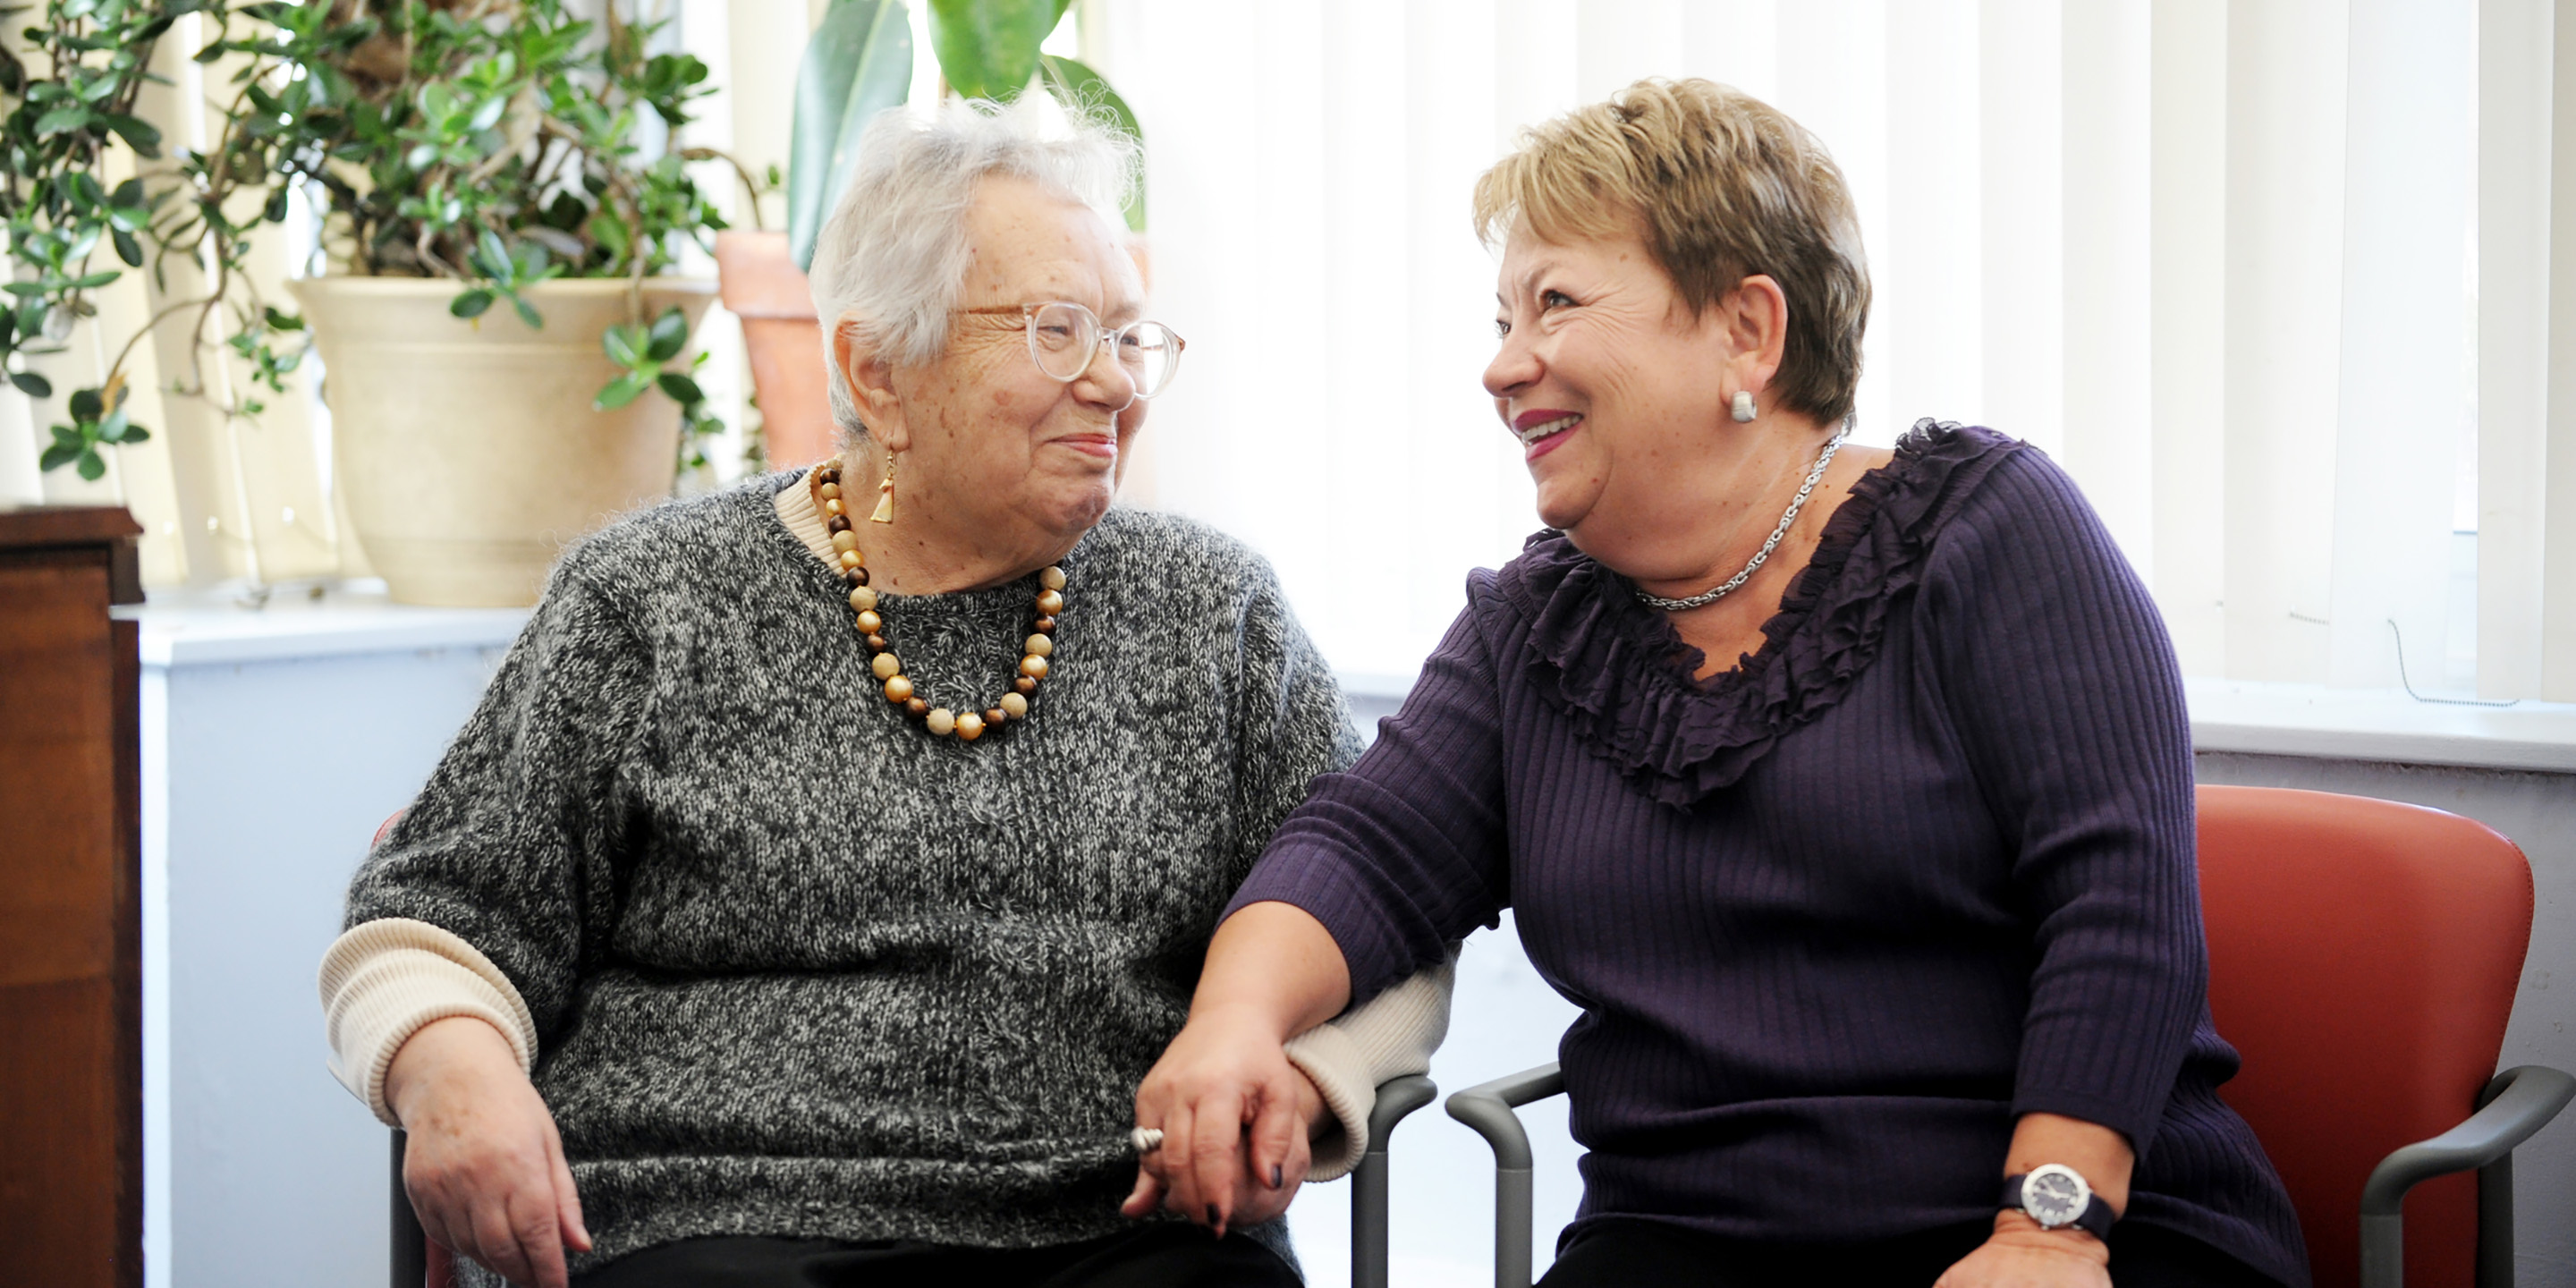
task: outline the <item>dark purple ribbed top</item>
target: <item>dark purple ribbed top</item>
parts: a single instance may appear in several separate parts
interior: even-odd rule
[[[1664,616],[1636,603],[1629,583],[1546,532],[1503,570],[1471,575],[1467,606],[1374,746],[1349,772],[1320,777],[1233,902],[1288,901],[1321,919],[1347,956],[1357,1001],[1415,972],[1508,905],[1536,969],[1582,1010],[1560,1054],[1588,1189],[1574,1228],[1610,1215],[1664,1218],[1726,1236],[1792,1242],[1869,1239],[1992,1217],[2015,1115],[2047,1110],[2119,1129],[2140,1153],[2127,1217],[2193,1235],[2294,1286],[2308,1282],[2295,1213],[2250,1129],[2215,1093],[2239,1062],[2210,1021],[2195,869],[2192,747],[2177,666],[2155,607],[2070,479],[2041,453],[1989,431],[1921,423],[1838,509],[1755,654],[1708,682]]]

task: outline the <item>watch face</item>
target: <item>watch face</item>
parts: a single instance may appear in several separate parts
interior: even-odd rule
[[[2034,1169],[2023,1181],[2022,1199],[2024,1211],[2044,1227],[2054,1228],[2073,1223],[2090,1201],[2089,1187],[2078,1173],[2064,1166],[2051,1164]]]

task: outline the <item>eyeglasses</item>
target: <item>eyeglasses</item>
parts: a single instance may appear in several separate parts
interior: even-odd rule
[[[1137,321],[1115,329],[1107,328],[1092,311],[1077,302],[1051,302],[959,309],[959,313],[983,315],[1021,315],[1031,356],[1041,371],[1055,380],[1070,383],[1089,368],[1099,347],[1110,346],[1118,363],[1130,378],[1138,399],[1150,399],[1169,386],[1186,342],[1159,321]]]

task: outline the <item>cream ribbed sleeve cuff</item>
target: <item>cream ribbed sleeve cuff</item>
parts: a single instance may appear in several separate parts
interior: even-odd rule
[[[511,982],[483,953],[452,933],[423,921],[389,918],[364,922],[341,935],[325,954],[319,980],[334,1077],[388,1126],[400,1125],[384,1098],[385,1073],[401,1045],[426,1024],[454,1016],[472,1016],[489,1022],[511,1045],[523,1070],[532,1068],[537,1043],[532,1015]]]
[[[1400,1076],[1427,1073],[1430,1056],[1446,1035],[1457,954],[1455,945],[1442,963],[1391,987],[1365,1005],[1290,1040],[1284,1048],[1289,1059],[1313,1082],[1336,1122],[1314,1137],[1308,1181],[1335,1180],[1355,1168],[1368,1148],[1368,1121],[1378,1084]]]

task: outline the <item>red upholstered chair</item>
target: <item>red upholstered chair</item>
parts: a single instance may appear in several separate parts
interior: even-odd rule
[[[2499,1288],[2512,1282],[2511,1148],[2548,1121],[2576,1090],[2566,1073],[2531,1067],[2495,1073],[2522,968],[2535,904],[2529,867],[2515,844],[2480,823],[2440,811],[2373,799],[2278,789],[2213,786],[2199,789],[2199,859],[2217,1029],[2244,1054],[2244,1069],[2220,1094],[2252,1124],[2298,1205],[2318,1288],[2400,1283],[2422,1288]]]
[[[2482,824],[2445,812],[2372,799],[2281,789],[2211,786],[2198,789],[2200,874],[2216,1027],[2244,1056],[2243,1070],[2220,1094],[2250,1122],[2289,1189],[2303,1225],[2317,1288],[2509,1288],[2513,1281],[2510,1153],[2576,1096],[2576,1077],[2533,1065],[2495,1073],[2527,946],[2534,902],[2528,864],[2513,843]],[[1531,1266],[1531,1152],[1512,1108],[1563,1092],[1554,1063],[1454,1093],[1447,1111],[1485,1135],[1498,1154],[1496,1284],[1528,1288]]]

